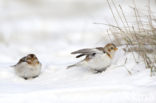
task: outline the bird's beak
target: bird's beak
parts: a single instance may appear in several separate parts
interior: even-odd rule
[[[115,51],[119,49],[117,48],[114,49]]]

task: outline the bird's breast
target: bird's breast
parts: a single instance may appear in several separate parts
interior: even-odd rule
[[[89,61],[88,62],[88,66],[91,68],[97,69],[101,69],[106,67],[110,65],[111,61],[111,58],[107,56],[109,55],[104,54],[96,54],[94,58],[93,58]]]

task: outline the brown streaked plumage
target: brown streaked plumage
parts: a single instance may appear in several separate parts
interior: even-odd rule
[[[72,54],[77,54],[79,55],[75,57],[78,58],[84,56],[86,57],[81,61],[73,65],[68,66],[67,68],[70,68],[76,66],[84,66],[84,65],[90,68],[98,71],[98,70],[102,71],[100,70],[106,70],[104,69],[110,65],[115,52],[117,50],[116,46],[112,43],[107,44],[105,47],[103,47],[90,48],[82,49],[78,50],[71,53]]]
[[[41,64],[38,60],[38,58],[34,55],[36,54],[28,54],[28,55],[20,59],[18,63],[12,67],[16,68],[15,69],[16,74],[21,77],[25,79],[34,78],[38,76],[39,76],[39,75],[41,71]]]

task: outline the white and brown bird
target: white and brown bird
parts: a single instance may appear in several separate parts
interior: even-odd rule
[[[15,69],[16,74],[21,77],[25,79],[26,80],[31,78],[35,78],[39,76],[41,72],[41,64],[38,60],[38,58],[34,55],[36,54],[28,54],[28,55],[20,59],[18,63],[12,67],[16,68]]]
[[[107,44],[105,47],[90,48],[82,49],[72,52],[71,54],[79,54],[75,57],[78,58],[84,56],[86,56],[84,57],[86,58],[81,61],[75,64],[68,66],[67,69],[68,69],[75,66],[86,67],[90,69],[95,71],[96,73],[104,71],[108,67],[111,65],[112,58],[113,58],[115,53],[118,48],[112,43]]]

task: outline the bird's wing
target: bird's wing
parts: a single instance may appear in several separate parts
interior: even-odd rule
[[[78,58],[84,56],[94,56],[98,53],[104,53],[102,51],[96,48],[87,48],[85,49],[81,49],[73,52],[70,54],[79,54],[79,55],[75,57]]]
[[[10,67],[14,67],[23,62],[27,62],[25,61],[26,59],[26,57],[24,57],[20,59],[17,64],[16,64]]]
[[[85,49],[81,49],[73,52],[70,54],[89,54],[95,51],[92,50],[94,49],[87,48]]]

